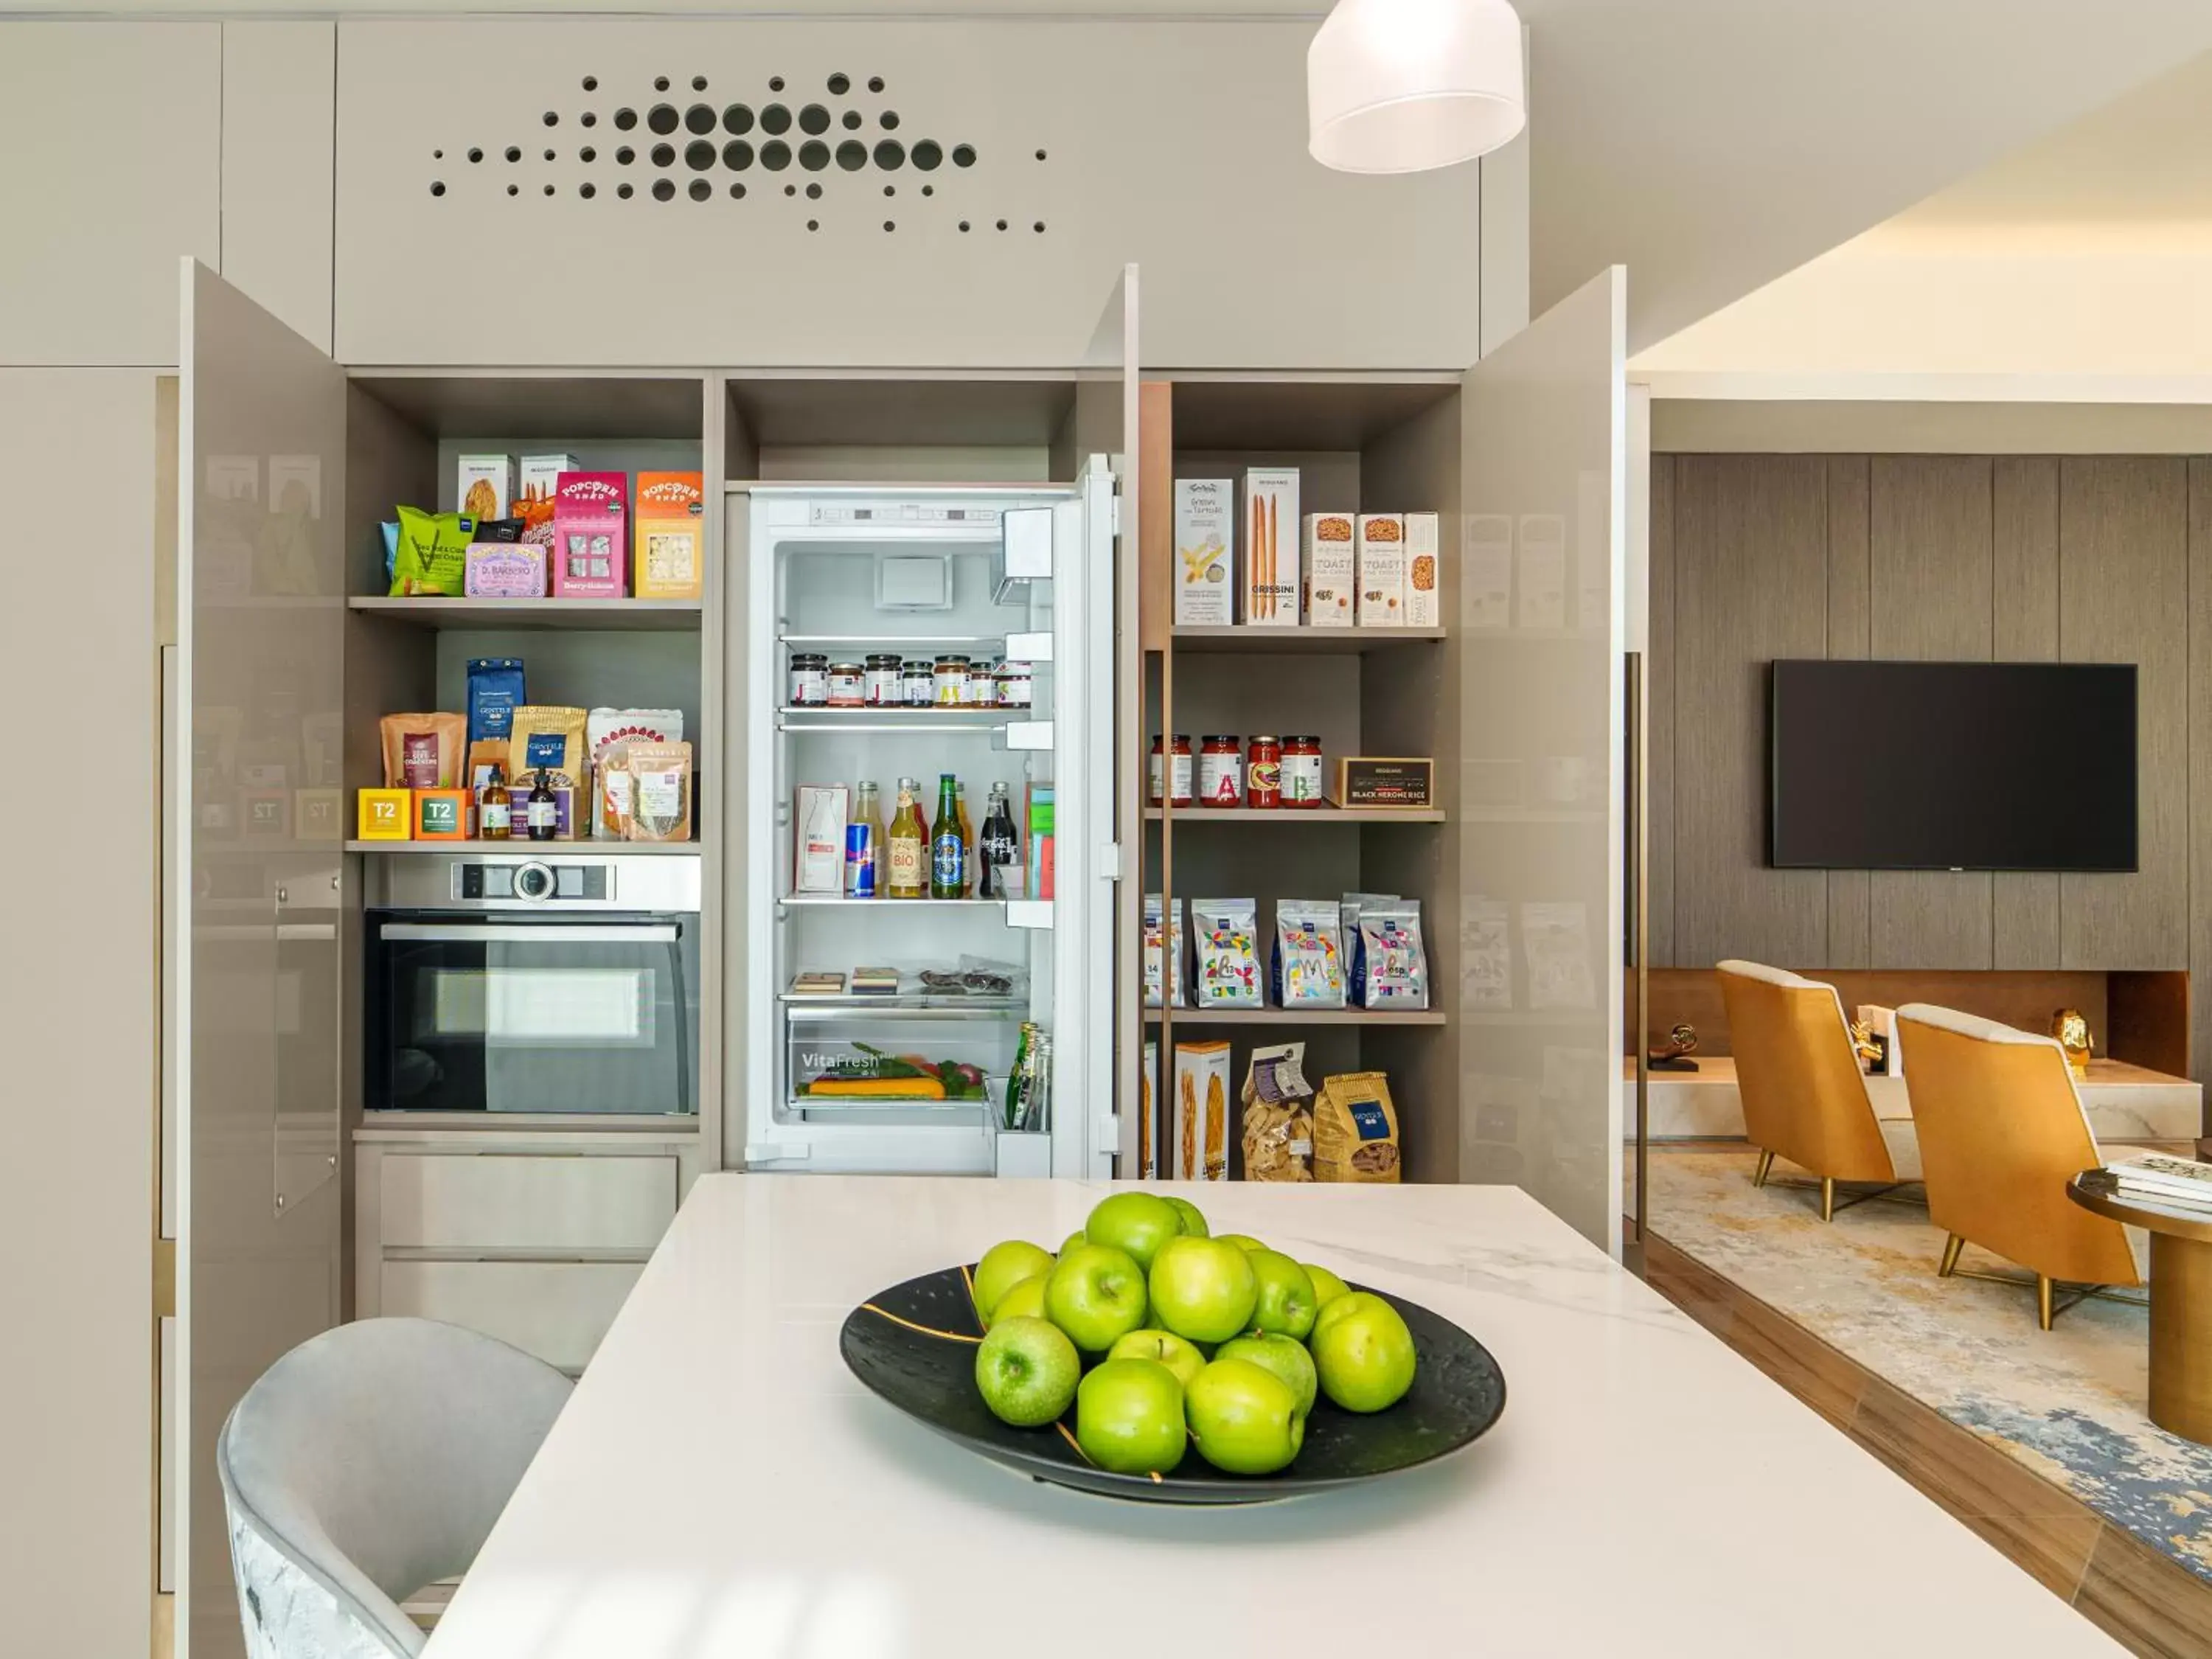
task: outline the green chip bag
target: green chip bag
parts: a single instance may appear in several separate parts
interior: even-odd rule
[[[463,596],[465,589],[466,549],[474,538],[475,520],[458,513],[434,514],[402,505],[396,509],[398,525],[392,581],[389,592],[392,596]]]

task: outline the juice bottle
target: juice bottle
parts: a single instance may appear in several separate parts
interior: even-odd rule
[[[898,780],[896,812],[885,836],[888,866],[887,896],[893,899],[921,899],[928,896],[928,863],[927,830],[915,802],[916,781],[908,776]]]
[[[958,809],[957,781],[952,774],[942,774],[940,779],[934,830],[931,839],[932,860],[930,896],[936,899],[958,899],[966,896],[966,848]]]

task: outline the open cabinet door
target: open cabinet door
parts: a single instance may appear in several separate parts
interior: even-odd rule
[[[173,1017],[178,1040],[179,1413],[180,1620],[190,1659],[225,1659],[246,1652],[214,1455],[222,1424],[241,1394],[277,1357],[341,1318],[340,1067],[343,811],[339,783],[346,378],[329,357],[189,258],[182,270],[178,670],[184,754],[170,830],[182,852]]]
[[[1137,615],[1139,269],[1129,264],[1108,297],[1079,379],[1074,420],[1077,458],[1103,457],[1105,473],[1086,484],[1087,550],[1082,613],[1090,618],[1091,663],[1083,677],[1062,676],[1060,684],[1085,689],[1084,789],[1091,808],[1084,819],[1089,878],[1085,935],[1091,943],[1079,979],[1060,981],[1085,987],[1079,1004],[1062,1003],[1085,1027],[1083,1157],[1075,1168],[1055,1163],[1055,1174],[1097,1178],[1134,1173],[1142,1011],[1117,999],[1117,987],[1133,983],[1140,915],[1138,883],[1128,878],[1142,842],[1139,804],[1135,793],[1121,787],[1121,760],[1135,750],[1142,714]]]
[[[1464,522],[1457,628],[1461,675],[1459,988],[1452,1002],[1461,1030],[1461,1179],[1520,1185],[1593,1241],[1618,1255],[1621,1237],[1623,994],[1626,424],[1625,271],[1615,266],[1546,313],[1468,373],[1463,403]]]

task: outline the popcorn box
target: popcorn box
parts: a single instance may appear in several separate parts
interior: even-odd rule
[[[412,839],[428,841],[457,841],[468,839],[471,828],[471,791],[461,788],[436,788],[412,790]]]
[[[635,596],[641,599],[698,599],[703,596],[703,479],[699,472],[639,472],[636,481],[634,565]]]
[[[562,472],[555,492],[552,590],[558,598],[621,598],[628,595],[625,504],[627,477],[623,472]]]
[[[1357,622],[1360,627],[1399,627],[1406,622],[1406,559],[1404,520],[1401,514],[1361,514],[1356,519],[1356,558],[1358,593]]]
[[[357,836],[362,840],[404,841],[412,839],[412,792],[406,788],[362,788],[357,792]]]
[[[1406,567],[1405,624],[1410,627],[1434,628],[1441,624],[1441,569],[1439,552],[1439,516],[1432,512],[1415,512],[1404,514],[1404,542]]]
[[[1354,624],[1357,585],[1353,514],[1313,514],[1304,518],[1305,619],[1309,626],[1350,628]]]

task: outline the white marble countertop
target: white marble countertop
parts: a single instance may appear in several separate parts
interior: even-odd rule
[[[1244,1231],[1454,1318],[1496,1353],[1510,1387],[1504,1417],[1482,1441],[1444,1462],[1354,1491],[1226,1511],[1128,1504],[1030,1482],[915,1425],[860,1387],[842,1364],[836,1335],[848,1309],[878,1290],[1018,1235],[1054,1247],[1106,1188],[1075,1182],[717,1175],[699,1181],[430,1641],[429,1659],[717,1659],[789,1655],[901,1659],[1012,1650],[1056,1659],[1133,1653],[1813,1656],[2118,1653],[2118,1648],[2034,1581],[1517,1190],[1494,1187],[1187,1187],[1220,1231]]]

